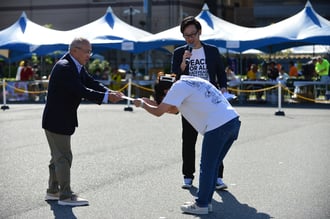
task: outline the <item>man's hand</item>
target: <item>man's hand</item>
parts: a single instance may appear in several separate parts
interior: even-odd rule
[[[115,103],[121,100],[122,100],[122,96],[124,96],[124,94],[118,91],[111,91],[110,93],[109,91],[108,99],[110,102]]]

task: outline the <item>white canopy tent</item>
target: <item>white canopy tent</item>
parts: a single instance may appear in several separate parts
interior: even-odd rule
[[[195,18],[201,23],[202,29],[201,40],[215,45],[219,47],[225,48],[228,43],[230,44],[232,39],[233,35],[238,35],[243,32],[248,31],[250,28],[239,26],[226,21],[215,16],[209,11],[207,4],[204,4],[202,11]],[[180,25],[174,27],[164,31],[158,33],[151,36],[144,37],[138,41],[138,46],[143,48],[144,50],[148,50],[166,46],[171,45],[177,45],[184,44],[185,41],[180,30]]]
[[[248,49],[258,49],[264,52],[271,53],[285,49],[305,45],[330,45],[330,21],[317,14],[308,0],[305,7],[298,13],[288,18],[274,24],[269,25],[265,27],[256,28],[252,28],[241,36],[234,36],[232,39],[240,41],[240,47],[239,51],[244,51]]]
[[[90,40],[93,45],[93,50],[103,50],[108,48],[120,50],[129,52],[133,53],[137,53],[141,51],[136,47],[136,43],[139,39],[153,35],[146,31],[137,28],[124,22],[115,15],[111,7],[108,8],[104,16],[90,23],[80,27],[70,30],[65,33],[72,38],[78,36],[83,36]]]
[[[28,19],[25,12],[23,12],[19,19],[12,25],[4,30],[0,31],[0,49],[7,49],[11,52],[28,53],[33,53],[46,54],[52,51],[65,48],[66,49],[69,42],[67,37],[64,31],[60,31],[47,28],[37,24],[33,22]]]
[[[308,0],[305,7],[298,13],[282,21],[265,27],[251,28],[239,26],[226,21],[219,18],[210,13],[206,4],[204,4],[203,9],[195,18],[201,22],[202,30],[201,40],[219,47],[238,52],[243,52],[250,49],[258,49],[266,53],[270,53],[297,46],[308,45],[330,45],[330,22],[315,12]],[[177,45],[184,44],[185,42],[180,31],[180,26],[177,26],[145,38],[138,40],[145,50],[152,49],[169,45]]]

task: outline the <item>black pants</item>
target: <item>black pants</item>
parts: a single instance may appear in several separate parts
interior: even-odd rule
[[[194,178],[195,168],[195,147],[197,139],[198,133],[190,123],[182,116],[182,161],[183,159],[182,172],[185,178],[189,178],[193,179]],[[223,178],[223,174],[224,166],[222,161],[221,163],[218,172],[218,177]]]

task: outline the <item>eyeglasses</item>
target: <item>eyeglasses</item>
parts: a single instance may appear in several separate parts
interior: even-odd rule
[[[196,37],[197,33],[198,35],[198,29],[195,33],[187,34],[183,34],[183,36],[185,39],[190,38],[192,38]]]
[[[172,84],[175,80],[175,77],[167,76],[160,76],[160,79],[158,80],[163,81],[172,82]]]
[[[87,50],[80,47],[74,47],[81,50],[85,53],[90,55],[91,57],[93,54],[92,50]]]

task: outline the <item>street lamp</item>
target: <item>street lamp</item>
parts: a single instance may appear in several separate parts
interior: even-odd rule
[[[133,8],[131,5],[130,8],[123,11],[125,12],[122,12],[126,15],[129,15],[130,17],[130,25],[134,24],[133,23],[133,19],[132,21],[133,15],[141,13],[139,12],[141,11],[137,9],[133,9]]]
[[[130,24],[132,27],[133,23],[133,15],[139,14],[140,12],[141,11],[137,9],[133,9],[133,8],[131,5],[130,8],[123,11],[125,12],[122,12],[126,15],[129,15],[130,20]],[[133,56],[131,52],[130,54],[130,67],[132,70],[133,62]]]

